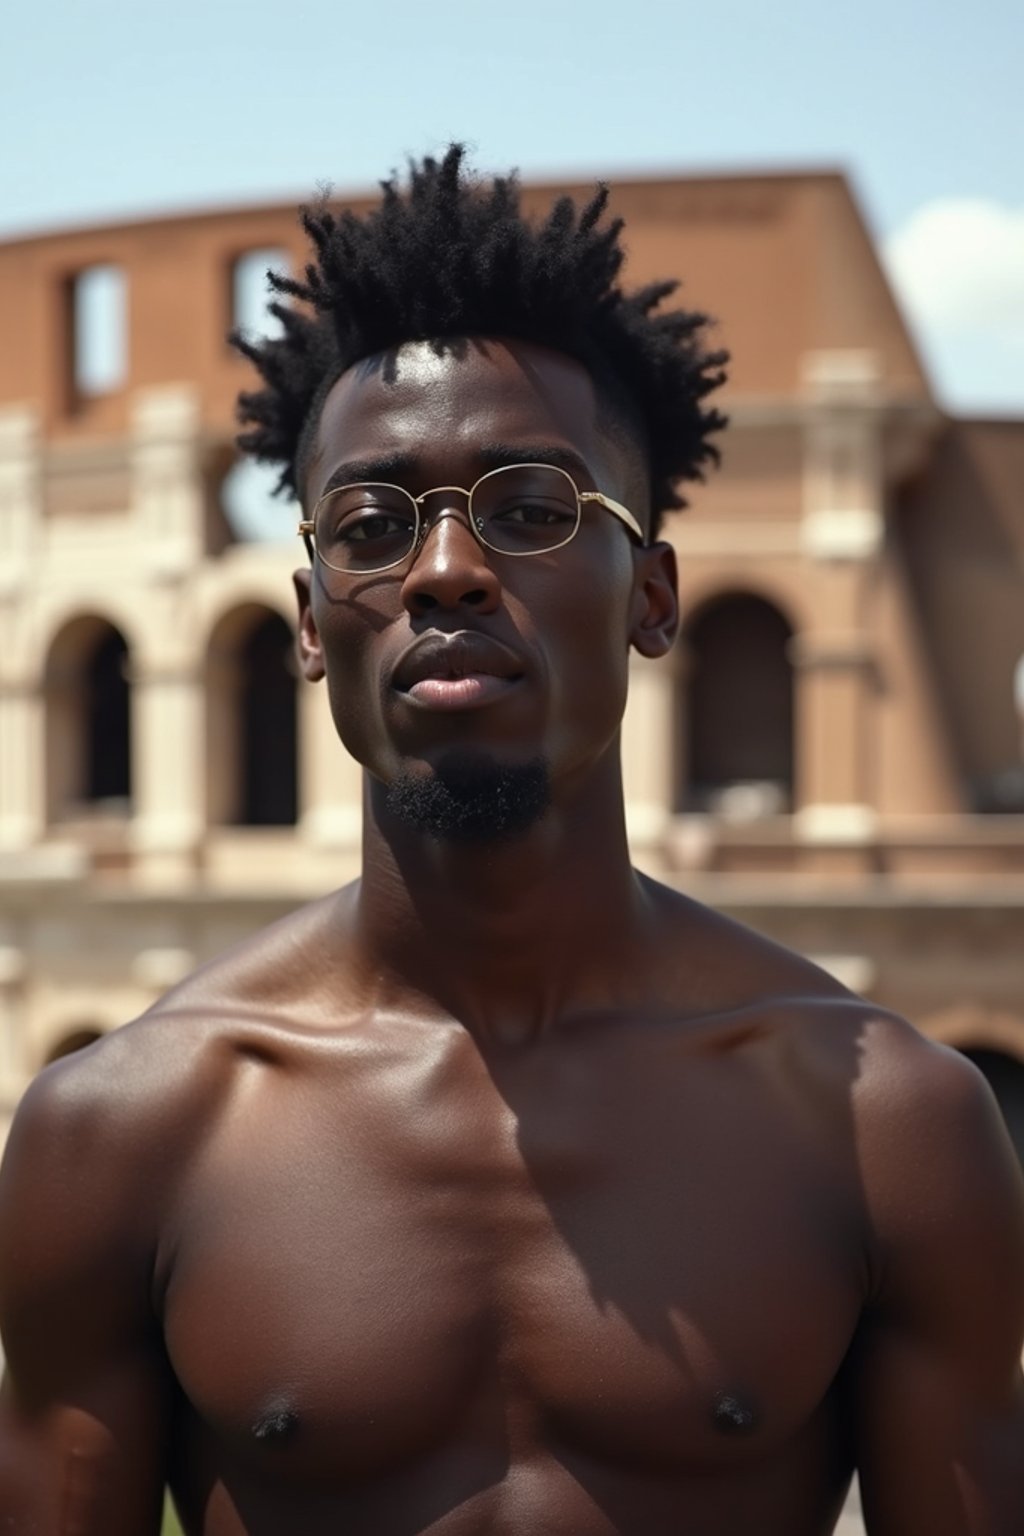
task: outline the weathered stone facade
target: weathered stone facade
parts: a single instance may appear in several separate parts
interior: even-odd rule
[[[1024,653],[1024,422],[953,422],[938,409],[845,180],[836,173],[621,184],[615,198],[628,223],[631,281],[680,274],[687,298],[721,317],[721,339],[734,353],[722,471],[669,526],[679,553],[686,631],[672,660],[636,664],[623,741],[631,836],[641,865],[821,959],[851,983],[955,1045],[1024,1062],[1024,759],[1013,677]],[[51,235],[0,246],[0,909],[0,1124],[31,1075],[54,1053],[134,1016],[183,973],[290,906],[353,876],[358,864],[361,773],[336,742],[322,690],[297,686],[287,661],[291,568],[305,557],[284,507],[279,542],[244,543],[232,531],[221,496],[232,463],[232,405],[246,368],[226,347],[232,270],[247,250],[276,248],[297,265],[303,253],[292,209],[269,207]],[[76,389],[72,367],[74,278],[101,263],[119,267],[129,296],[124,382],[93,394]],[[540,206],[552,189],[527,190]]]

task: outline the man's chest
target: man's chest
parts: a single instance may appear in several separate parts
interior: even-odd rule
[[[556,1072],[539,1088],[519,1075],[461,1074],[440,1062],[434,1072],[399,1071],[349,1100],[314,1087],[265,1082],[238,1096],[188,1178],[180,1207],[164,1316],[170,1359],[187,1397],[213,1431],[239,1447],[278,1440],[328,1450],[339,1475],[399,1464],[462,1436],[501,1434],[573,1446],[592,1455],[674,1471],[780,1445],[817,1409],[834,1379],[858,1318],[856,1189],[839,1158],[823,1157],[811,1122],[797,1123],[735,1071],[711,1064],[674,1085],[640,1072]]]

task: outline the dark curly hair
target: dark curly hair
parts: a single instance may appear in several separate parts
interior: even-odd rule
[[[561,197],[539,225],[524,218],[516,175],[480,182],[465,172],[463,146],[455,144],[440,158],[410,163],[406,188],[394,177],[382,183],[383,200],[365,216],[331,212],[325,200],[301,212],[302,223],[316,251],[302,281],[267,273],[277,298],[269,307],[284,328],[277,337],[254,341],[233,332],[231,343],[256,365],[265,387],[239,394],[240,447],[259,460],[281,466],[279,489],[298,494],[306,457],[325,396],[338,377],[357,361],[407,342],[499,335],[539,343],[573,356],[589,369],[604,403],[640,440],[649,471],[653,513],[685,505],[676,483],[703,478],[704,467],[720,457],[709,436],[725,427],[725,417],[701,402],[723,382],[727,352],[705,349],[706,314],[659,307],[679,284],[665,280],[626,295],[616,281],[624,259],[619,218],[603,222],[609,190],[601,183],[581,211],[568,196]]]

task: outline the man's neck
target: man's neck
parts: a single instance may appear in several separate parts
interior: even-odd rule
[[[445,841],[408,828],[387,812],[386,796],[371,785],[364,801],[364,871],[359,891],[357,917],[360,953],[378,985],[393,996],[417,997],[463,1023],[482,1038],[517,1044],[544,1034],[566,1015],[614,1005],[646,924],[648,900],[629,862],[619,764],[613,756],[569,796],[557,796],[548,812],[524,835],[469,846]]]

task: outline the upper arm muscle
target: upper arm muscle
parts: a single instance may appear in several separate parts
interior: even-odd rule
[[[78,1089],[74,1074],[47,1073],[29,1092],[15,1120],[0,1177],[0,1327],[7,1355],[7,1371],[0,1399],[0,1528],[42,1536],[140,1536],[159,1530],[166,1389],[161,1348],[150,1311],[146,1247],[118,1155],[126,1149],[109,1146],[102,1109]]]
[[[857,1353],[860,1467],[865,1512],[871,1536],[1019,1536],[1024,1529],[1024,1400],[1019,1361],[1024,1335],[1024,1202],[1019,1170],[988,1089],[967,1062],[917,1040],[899,1047],[877,1086],[862,1131],[862,1161],[880,1271],[877,1295],[865,1318]]]

